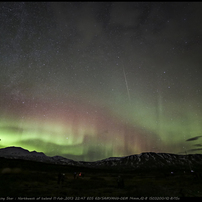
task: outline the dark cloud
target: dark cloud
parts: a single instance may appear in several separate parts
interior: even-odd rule
[[[8,132],[21,133],[22,133],[24,129],[20,127],[10,126],[2,126],[1,128],[0,126],[0,130],[2,130]]]
[[[198,147],[202,147],[202,144],[194,144],[196,145],[192,145]]]
[[[201,137],[202,137],[202,136],[197,136],[186,140],[187,141],[192,141],[197,140]]]
[[[192,149],[190,150],[186,151],[188,152],[192,152],[201,151],[202,149]]]

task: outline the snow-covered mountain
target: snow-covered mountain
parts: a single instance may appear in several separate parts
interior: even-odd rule
[[[177,168],[181,169],[202,168],[202,154],[176,155],[178,154],[161,153],[147,152],[136,155],[132,155],[123,157],[112,157],[105,159],[93,162],[77,161],[72,160],[59,156],[50,157],[41,152],[34,151],[30,152],[29,151],[19,147],[9,147],[0,149],[0,157],[12,159],[20,159],[36,161],[40,162],[56,164],[61,165],[69,165],[74,166],[94,168],[105,169],[131,170],[139,169],[143,170],[152,169],[158,169]]]
[[[202,154],[179,155],[175,154],[163,153],[145,152],[147,153],[143,153],[136,155],[132,155],[124,157],[110,158],[95,162],[95,166],[93,167],[106,168],[115,168],[119,170],[133,170],[140,169],[138,170],[165,169],[185,169],[202,168]]]

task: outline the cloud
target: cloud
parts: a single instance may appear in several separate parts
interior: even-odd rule
[[[84,15],[86,14],[82,15],[85,16],[85,17],[79,20],[77,26],[77,28],[80,34],[83,39],[83,43],[84,45],[88,45],[94,37],[98,37],[98,36],[102,31],[102,26],[98,23],[96,22],[95,18],[92,17],[94,16],[86,15],[88,14]]]
[[[192,141],[197,140],[201,137],[202,137],[202,136],[197,136],[186,140],[187,141]]]
[[[190,150],[186,151],[189,152],[201,151],[202,149],[192,149]]]
[[[0,126],[0,131],[5,131],[10,132],[14,133],[12,132],[18,133],[22,133],[24,129],[22,127],[8,126],[2,126],[1,128]]]
[[[142,10],[137,8],[137,3],[127,3],[122,2],[118,3],[114,3],[112,7],[110,18],[110,23],[112,24],[126,27],[137,26],[139,22],[139,18]]]
[[[198,147],[202,147],[202,144],[194,144],[196,145],[192,145]]]

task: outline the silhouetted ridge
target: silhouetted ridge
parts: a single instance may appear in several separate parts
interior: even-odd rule
[[[69,165],[74,166],[94,168],[107,169],[117,169],[121,170],[124,169],[128,170],[141,169],[162,169],[173,168],[184,169],[197,168],[201,168],[202,164],[202,154],[176,155],[178,154],[163,153],[145,152],[140,154],[127,156],[123,157],[110,157],[102,160],[91,162],[80,161],[76,161],[59,156],[48,157],[43,153],[34,151],[30,152],[27,150],[20,147],[9,147],[0,149],[0,157],[12,159],[19,159],[36,161],[45,163],[49,163],[61,165]]]

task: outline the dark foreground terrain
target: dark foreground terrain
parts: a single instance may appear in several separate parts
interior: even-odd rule
[[[159,171],[155,170],[146,171],[130,171],[122,172],[124,171],[102,170],[58,165],[56,165],[20,160],[0,158],[0,197],[63,197],[63,199],[66,197],[139,197],[202,197],[202,180],[200,174],[200,170],[191,173],[190,170],[163,170]],[[64,183],[58,184],[58,172],[65,173]],[[118,187],[117,178],[120,174],[124,181],[124,187]],[[74,172],[83,172],[84,176],[74,179]]]

